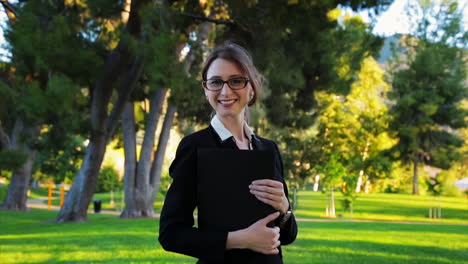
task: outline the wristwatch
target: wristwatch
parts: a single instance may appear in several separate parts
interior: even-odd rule
[[[291,217],[292,215],[292,211],[290,210],[289,209],[286,213],[280,216],[281,218],[279,223],[279,227],[282,228],[285,224]]]

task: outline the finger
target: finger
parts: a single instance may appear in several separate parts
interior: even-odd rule
[[[278,248],[274,248],[274,249],[265,250],[264,253],[265,254],[274,255],[279,253],[279,252]]]
[[[281,245],[281,242],[279,240],[275,243],[274,247],[277,248]]]
[[[278,239],[279,238],[280,230],[280,228],[276,226],[274,228],[278,236],[279,237],[275,239]]]
[[[283,183],[279,181],[268,179],[262,179],[260,180],[256,180],[252,182],[252,184],[257,185],[265,185],[273,187],[283,188]]]
[[[266,186],[267,185],[257,185],[251,184],[253,185],[249,185],[250,190],[260,191],[269,193],[279,195],[283,196],[284,192],[283,188]]]
[[[260,220],[260,222],[266,226],[268,223],[276,219],[280,214],[279,212],[274,212],[276,213],[271,214]]]
[[[281,208],[281,203],[277,201],[272,200],[257,196],[256,197],[257,199],[264,203],[269,205],[278,210],[282,209]]]
[[[278,232],[275,237],[274,239],[275,241],[279,241],[280,235],[280,233]]]
[[[272,200],[277,202],[281,202],[283,199],[283,195],[277,195],[264,192],[251,190],[250,192],[256,196],[263,197],[261,198]]]

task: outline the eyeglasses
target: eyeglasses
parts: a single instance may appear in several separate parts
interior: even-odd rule
[[[245,88],[249,81],[249,79],[244,77],[236,77],[225,81],[221,79],[214,79],[203,81],[203,84],[205,88],[211,91],[218,91],[222,89],[225,83],[227,83],[229,87],[233,90],[239,90]]]

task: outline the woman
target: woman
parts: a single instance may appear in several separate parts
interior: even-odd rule
[[[175,159],[169,169],[173,181],[168,191],[161,214],[159,241],[165,250],[185,254],[199,259],[198,263],[283,263],[280,245],[287,245],[295,240],[297,233],[296,221],[290,210],[290,206],[287,196],[287,189],[283,177],[283,167],[278,147],[273,141],[262,138],[254,134],[245,119],[247,107],[253,105],[258,98],[261,85],[261,78],[253,64],[251,56],[246,50],[236,44],[228,44],[215,49],[209,57],[202,71],[203,86],[206,97],[215,112],[209,127],[183,138],[179,145]],[[275,180],[263,179],[254,181],[249,187],[251,193],[259,200],[278,211],[259,220],[247,228],[230,232],[203,230],[194,227],[193,211],[197,206],[197,148],[241,149],[246,150],[267,150],[275,152]],[[267,224],[273,221],[277,225],[273,227]],[[220,180],[220,188],[226,188]]]

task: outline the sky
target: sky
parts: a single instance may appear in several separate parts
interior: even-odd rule
[[[395,0],[390,7],[377,18],[375,26],[373,30],[374,34],[382,36],[390,36],[398,33],[402,34],[406,34],[410,32],[409,23],[407,18],[405,14],[405,7],[409,2],[417,0]],[[460,4],[466,6],[465,10],[464,21],[464,28],[468,30],[468,0],[459,0]],[[6,43],[3,35],[3,31],[0,26],[0,59],[3,59],[6,53],[2,47]],[[0,9],[0,25],[5,25],[7,18],[3,9]],[[366,22],[371,23],[370,19],[366,12],[362,12],[358,14],[361,15]]]
[[[410,33],[410,24],[407,16],[406,15],[405,9],[407,5],[413,2],[416,2],[416,0],[395,0],[386,11],[379,15],[374,26],[373,33],[380,36],[391,36],[395,34],[406,34]],[[464,12],[463,27],[468,31],[468,0],[459,0],[459,6],[464,7]],[[369,17],[366,12],[360,12],[359,14],[367,24],[371,22]]]
[[[388,9],[377,18],[376,24],[373,30],[374,34],[382,36],[390,36],[398,33],[402,34],[409,33],[409,23],[405,13],[405,7],[407,0],[396,0]],[[360,14],[366,22],[370,22],[368,16],[362,13]]]

